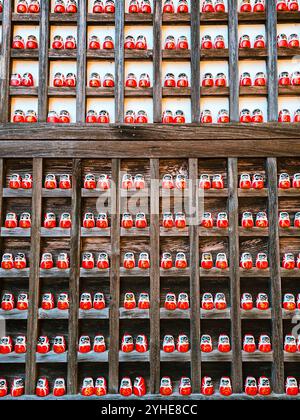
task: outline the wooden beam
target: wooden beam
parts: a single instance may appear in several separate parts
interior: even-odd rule
[[[278,121],[278,74],[277,61],[278,57],[277,42],[277,19],[276,2],[266,2],[267,10],[267,33],[268,55],[267,65],[268,83],[268,121]]]
[[[269,188],[268,202],[269,222],[269,252],[268,250],[270,268],[271,290],[272,312],[272,341],[274,358],[274,362],[272,366],[273,391],[279,394],[284,393],[284,364],[283,341],[282,306],[282,295],[280,269],[280,250],[279,245],[280,243],[278,221],[278,187],[277,164],[276,158],[267,158],[267,176]]]
[[[160,376],[160,237],[159,214],[159,159],[150,159],[150,178],[151,182],[150,203],[151,212],[150,217],[150,243],[151,257],[150,280],[150,297],[151,301],[150,314],[150,392],[154,394],[159,392]]]
[[[11,22],[12,8],[12,1],[5,1],[3,5],[2,24],[2,42],[0,66],[0,101],[1,105],[0,110],[0,122],[5,123],[10,120],[9,115],[9,91],[10,69],[11,36],[12,28]]]
[[[153,119],[155,123],[161,122],[162,116],[162,74],[161,70],[162,62],[162,37],[161,33],[162,21],[162,0],[156,0],[154,3],[153,30]]]
[[[125,2],[121,1],[116,2],[115,21],[115,123],[122,123],[124,119],[124,26],[125,6]]]
[[[191,158],[193,159],[189,159],[189,186],[190,190],[189,199],[189,216],[190,256],[190,286],[191,316],[190,320],[191,360],[191,376],[193,391],[195,393],[199,393],[201,385],[201,364],[200,339],[201,332],[200,323],[200,291],[199,248],[199,204],[198,171],[198,159]]]
[[[38,100],[38,117],[40,122],[47,122],[48,105],[48,101],[49,71],[48,53],[49,49],[49,14],[50,2],[41,2],[40,19],[40,24],[39,29],[40,33],[39,46],[39,77]]]
[[[110,282],[110,293],[111,297],[109,313],[110,323],[109,322],[110,338],[109,361],[109,387],[110,393],[114,394],[118,393],[119,383],[119,316],[120,294],[120,159],[112,159],[112,177],[111,200],[111,259]]]
[[[228,203],[229,225],[229,253],[230,275],[231,312],[231,321],[232,361],[231,380],[232,378],[233,393],[241,393],[243,388],[242,360],[241,341],[241,328],[240,305],[240,285],[239,262],[239,242],[238,223],[239,219],[238,200],[238,177],[237,158],[228,158]]]
[[[33,158],[33,177],[32,202],[31,219],[32,217],[31,234],[30,270],[29,283],[29,305],[27,325],[27,342],[26,365],[26,373],[25,394],[34,394],[35,390],[37,373],[36,356],[36,346],[38,334],[38,315],[40,283],[39,277],[40,263],[40,237],[41,217],[42,195],[42,170],[43,162],[41,158]]]
[[[69,314],[68,352],[68,393],[73,394],[78,394],[78,369],[77,356],[78,334],[78,322],[79,300],[80,263],[81,259],[80,226],[81,228],[81,160],[76,158],[73,162],[72,179],[72,200],[71,217],[72,223],[70,243],[70,269],[69,292],[70,305]]]
[[[191,2],[191,121],[194,123],[200,123],[200,0],[195,0]]]
[[[79,0],[78,9],[77,41],[77,70],[76,105],[76,121],[79,123],[85,122],[86,106],[86,60],[87,38],[87,27],[86,23],[87,11],[87,0]]]
[[[229,53],[229,76],[230,84],[229,82],[230,95],[229,102],[230,122],[239,122],[239,71],[238,66],[239,54],[238,43],[239,43],[238,36],[238,0],[228,0],[228,31]]]

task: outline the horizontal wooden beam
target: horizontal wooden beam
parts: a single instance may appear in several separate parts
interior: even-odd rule
[[[221,126],[217,124],[207,125],[188,124],[184,125],[170,125],[158,124],[136,125],[112,124],[105,126],[81,124],[71,124],[67,126],[57,125],[52,125],[40,123],[31,125],[17,124],[12,124],[0,124],[0,140],[55,140],[59,139],[64,140],[122,140],[126,141],[131,140],[144,142],[148,140],[171,140],[175,142],[183,140],[205,140],[208,142],[214,140],[263,140],[273,145],[275,140],[280,139],[300,139],[300,132],[298,124],[288,124],[272,123],[243,125],[238,123],[225,124]],[[251,141],[249,147],[253,144]]]

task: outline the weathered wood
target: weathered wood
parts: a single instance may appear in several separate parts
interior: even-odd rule
[[[49,2],[42,2],[41,6],[40,15],[40,22],[39,31],[40,35],[39,44],[39,72],[38,105],[38,117],[40,122],[46,122],[47,118],[48,108],[48,97],[47,99],[49,80],[48,82],[49,72],[48,54],[49,46],[49,10],[50,6]]]
[[[268,55],[267,65],[268,73],[268,121],[278,121],[278,80],[277,57],[277,15],[276,6],[275,2],[268,2],[267,7],[267,33]]]
[[[240,284],[239,259],[239,247],[238,224],[238,196],[237,192],[238,176],[237,159],[233,158],[228,158],[228,204],[229,226],[229,250],[230,272],[230,283],[231,305],[231,331],[232,351],[233,355],[231,376],[232,380],[233,392],[240,393],[242,392],[243,384],[242,361],[241,348],[241,329],[240,306],[240,297],[241,293]]]
[[[116,123],[122,123],[124,119],[124,54],[124,16],[125,6],[124,2],[116,2],[116,10],[115,17],[116,21],[115,28],[115,119]]]
[[[154,42],[153,47],[153,110],[153,119],[155,123],[161,122],[162,114],[162,107],[161,103],[162,95],[162,73],[161,69],[162,61],[162,36],[161,32],[162,12],[162,2],[163,1],[159,0],[154,2],[154,14],[153,37]]]
[[[30,303],[28,311],[27,332],[27,341],[28,345],[26,357],[26,373],[25,392],[28,394],[34,394],[35,390],[37,372],[37,368],[35,360],[36,345],[38,333],[38,316],[39,298],[40,284],[39,275],[40,253],[40,228],[41,224],[42,184],[42,169],[43,161],[39,158],[35,158],[33,161],[33,178],[34,180],[32,194],[32,210],[31,214],[32,222],[31,228],[32,236],[31,241],[30,264],[29,291],[29,301]]]
[[[199,343],[200,343],[200,299],[199,254],[199,233],[198,229],[199,223],[199,205],[198,182],[198,159],[189,159],[189,180],[190,184],[189,215],[190,256],[190,290],[191,310],[190,329],[191,351],[191,375],[193,392],[198,392],[201,385],[201,355]]]
[[[151,228],[150,233],[150,255],[151,259],[150,278],[150,296],[151,300],[150,315],[150,393],[159,393],[160,377],[160,238],[159,215],[159,159],[150,159],[150,176],[151,182],[150,205],[151,214],[150,215],[150,224]]]
[[[80,231],[81,219],[80,215],[81,209],[81,160],[76,158],[73,162],[72,179],[72,208],[71,215],[72,223],[70,245],[70,274],[69,287],[70,305],[69,314],[68,353],[68,390],[70,394],[76,394],[78,391],[77,352],[78,332],[78,318],[79,296],[80,263],[80,254],[81,250],[80,243]]]
[[[191,120],[194,124],[200,122],[200,0],[195,0],[191,2],[191,87]]]
[[[273,387],[275,393],[284,393],[284,374],[283,339],[282,310],[281,311],[282,299],[280,265],[279,233],[278,224],[278,205],[277,182],[277,160],[274,158],[267,158],[267,173],[269,188],[268,208],[269,216],[269,248],[268,253],[270,269],[271,289],[272,311],[272,340],[274,351],[274,364],[272,365]]]
[[[109,364],[109,388],[111,393],[114,394],[118,393],[119,381],[119,316],[120,294],[120,159],[112,159],[112,182],[111,195],[112,199],[111,204],[111,260],[110,283],[110,291],[111,297],[109,317],[110,317],[109,331],[110,337]]]
[[[86,56],[87,34],[86,18],[87,12],[87,0],[79,0],[78,7],[77,39],[78,46],[77,47],[77,73],[76,96],[76,122],[85,122],[86,106],[86,96],[85,92],[86,84]]]
[[[1,105],[0,110],[0,122],[5,123],[9,121],[9,105],[8,98],[9,90],[10,68],[10,62],[11,40],[12,27],[10,22],[11,18],[12,8],[12,4],[10,1],[6,1],[3,8],[2,21],[2,30],[1,49],[0,72],[0,101]]]
[[[229,83],[230,92],[229,105],[230,119],[233,123],[239,121],[239,77],[238,62],[239,58],[238,39],[238,4],[237,0],[229,0],[228,3],[228,39],[230,52],[229,57],[229,73],[230,85]]]

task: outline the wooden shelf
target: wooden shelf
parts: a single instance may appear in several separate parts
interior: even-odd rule
[[[70,50],[68,49],[61,49],[63,50],[55,49],[49,49],[48,56],[51,59],[60,59],[62,60],[67,59],[71,59],[76,60],[77,58],[77,50],[75,49]]]
[[[291,227],[289,228],[279,228],[279,236],[282,237],[299,237],[300,235],[300,230],[299,228],[295,228]]]
[[[247,198],[248,197],[258,197],[256,198],[263,197],[268,197],[268,190],[267,188],[259,189],[244,189],[238,188],[238,196]]]
[[[102,13],[88,13],[87,16],[87,23],[100,24],[114,24],[115,22],[115,14],[110,13],[106,14]]]
[[[137,267],[136,267],[132,269],[125,269],[124,267],[120,267],[120,276],[123,277],[149,277],[150,275],[150,270],[148,269],[141,269]]]
[[[238,14],[238,18],[239,22],[244,23],[252,23],[252,24],[266,21],[266,14],[265,12],[261,12],[255,13],[254,12],[248,13],[243,13],[239,12]]]
[[[226,24],[228,23],[228,13],[219,13],[213,12],[215,13],[200,13],[200,22],[203,24],[209,25]]]
[[[253,309],[248,311],[241,309],[240,311],[241,315],[241,319],[270,319],[272,318],[271,313],[271,308],[267,310],[260,310],[256,308]]]
[[[70,274],[70,269],[63,269],[53,268],[51,269],[40,269],[40,278],[69,278]]]
[[[143,310],[136,308],[132,310],[128,310],[122,307],[120,308],[119,309],[119,315],[120,319],[149,319],[150,317],[150,311],[148,310]]]
[[[69,317],[69,310],[60,310],[56,308],[51,310],[44,310],[40,308],[38,310],[38,318],[41,319],[68,319]]]
[[[280,272],[281,278],[300,278],[300,269],[287,270],[287,269],[280,268]]]
[[[300,310],[290,311],[289,311],[282,309],[282,318],[285,320],[291,320],[293,319],[300,320]]]
[[[113,98],[115,93],[115,89],[113,88],[102,88],[104,87],[97,88],[93,88],[87,87],[86,90],[86,96],[89,97],[106,97]]]
[[[109,277],[110,275],[110,269],[101,270],[97,268],[92,269],[88,270],[86,269],[80,268],[80,277]]]
[[[17,189],[3,188],[3,197],[6,198],[31,198],[32,196],[32,189]]]
[[[37,49],[33,50],[29,49],[30,50],[22,49],[11,49],[11,57],[14,58],[32,59],[36,59],[39,58],[39,50]]]
[[[48,87],[48,96],[57,97],[61,96],[66,97],[75,97],[76,95],[76,87],[72,88],[66,87],[62,87],[58,88],[54,87]]]
[[[210,228],[199,227],[199,236],[204,237],[226,237],[229,235],[229,231],[228,228],[220,228],[216,227]]]
[[[153,88],[125,88],[124,93],[125,97],[152,97],[153,95]]]
[[[120,231],[120,236],[123,237],[149,237],[150,235],[150,229],[149,227],[142,229],[134,228],[134,227],[129,229],[121,228]]]
[[[289,353],[284,351],[284,361],[286,362],[299,363],[300,361],[300,354],[299,352],[293,353]]]
[[[152,59],[153,55],[153,51],[151,50],[124,50],[124,53],[125,59],[140,60],[148,60]]]
[[[162,349],[160,352],[160,361],[163,362],[190,362],[191,358],[191,351],[186,352],[184,353],[176,351],[175,351],[171,353],[164,352]]]
[[[291,188],[289,189],[278,189],[278,196],[281,197],[300,197],[300,189],[295,188]]]
[[[160,319],[190,319],[190,310],[184,310],[176,309],[171,311],[164,308],[160,308]]]
[[[30,237],[31,235],[31,229],[27,229],[19,228],[19,227],[12,229],[10,229],[3,227],[1,229],[1,237]]]
[[[83,310],[79,309],[79,319],[109,319],[109,308],[107,307],[101,310],[89,309],[91,310]]]
[[[114,50],[92,50],[88,49],[86,54],[88,59],[101,59],[110,60],[114,60],[115,56],[115,54]]]
[[[93,309],[87,310],[83,310],[79,309],[78,316],[79,319],[109,319],[109,309],[108,307],[101,310],[97,310]],[[52,310],[44,310],[40,308],[39,309],[39,319],[69,319],[69,310],[60,310],[56,308]]]
[[[190,269],[189,267],[185,269],[180,269],[173,267],[170,269],[164,269],[160,268],[160,276],[163,277],[189,277],[190,275]]]
[[[300,96],[300,86],[296,85],[298,86],[287,86],[285,87],[279,86],[278,91],[279,89],[279,95],[285,95],[292,96],[290,95]]]
[[[91,189],[86,189],[82,188],[81,191],[81,196],[86,198],[91,197],[101,197],[99,196],[106,198],[104,197],[108,198],[111,196],[111,192],[109,190]]]
[[[268,95],[268,91],[267,86],[254,86],[246,87],[240,86],[240,96],[266,96]]]
[[[9,363],[7,364],[16,363],[22,363],[24,364],[26,360],[26,353],[19,354],[19,353],[12,352],[8,354],[1,354],[0,357],[0,364],[4,364]]]
[[[149,362],[150,358],[150,353],[149,351],[142,353],[138,352],[134,350],[134,351],[127,353],[125,353],[121,351],[119,353],[119,361],[122,362]]]
[[[63,353],[59,354],[54,353],[53,351],[49,351],[48,353],[44,354],[36,353],[36,362],[39,363],[65,363],[67,362],[67,358],[68,352]]]
[[[225,48],[226,49],[201,49],[200,52],[200,56],[201,60],[221,60],[228,59],[229,55],[229,50]]]
[[[49,229],[42,227],[41,228],[41,237],[70,237],[70,235],[71,229],[63,229],[58,227]]]
[[[269,229],[267,228],[260,228],[256,227],[250,228],[245,228],[239,227],[239,236],[242,237],[267,237],[269,234]]]
[[[188,237],[189,235],[189,227],[183,228],[184,229],[179,229],[175,228],[167,229],[163,227],[160,227],[160,236],[163,237],[182,237],[180,236]]]
[[[270,277],[270,270],[268,269],[260,270],[262,269],[253,268],[249,270],[246,270],[242,268],[240,268],[240,276],[241,278],[246,277],[244,278],[259,277]]]
[[[10,87],[9,92],[10,96],[38,96],[38,87],[25,87],[21,86],[19,87]]]
[[[25,268],[20,270],[14,269],[7,270],[0,268],[0,278],[11,278],[13,277],[17,278],[19,277],[24,278],[28,278],[29,276],[29,268]]]
[[[199,197],[210,198],[228,197],[228,189],[226,188],[222,189],[210,189],[206,190],[202,189],[199,189]]]
[[[162,90],[162,96],[165,97],[190,97],[191,95],[191,88],[189,87],[185,88],[181,88],[175,87],[176,88],[168,87],[163,87]]]
[[[96,352],[92,351],[87,353],[82,353],[78,352],[77,355],[77,359],[79,363],[85,362],[102,363],[107,363],[108,361],[108,351],[102,352]]]
[[[232,351],[225,353],[220,352],[217,350],[213,350],[213,351],[209,353],[201,352],[201,361],[204,362],[231,362],[232,360]]]
[[[230,319],[231,317],[231,312],[230,308],[228,308],[224,310],[219,310],[215,309],[211,310],[205,310],[201,309],[201,316],[200,314],[201,319]]]
[[[61,23],[59,22],[68,23],[77,23],[78,18],[77,13],[50,13],[50,15],[49,19],[51,23]]]
[[[109,228],[102,229],[97,227],[88,229],[89,228],[85,228],[81,227],[81,237],[110,237],[111,233],[111,229]]]
[[[239,52],[239,59],[251,59],[255,60],[266,59],[268,56],[268,52],[267,48],[256,49],[252,48],[248,49],[241,49],[240,47]]]
[[[200,269],[200,277],[229,277],[230,273],[229,267],[228,269],[226,269],[222,270],[214,267],[213,269],[208,270],[201,268]]]
[[[299,56],[300,54],[300,48],[278,48],[278,58],[286,58],[290,57]]]
[[[283,12],[279,11],[278,13],[277,11],[277,21],[278,23],[285,22],[291,22],[295,23],[296,22],[300,22],[300,12]]]
[[[38,13],[26,13],[22,14],[18,13],[12,13],[12,21],[15,23],[26,24],[30,24],[28,25],[39,23],[40,19],[40,14]]]
[[[14,309],[10,311],[5,311],[1,309],[0,310],[0,316],[2,319],[9,320],[27,320],[28,318],[28,311],[23,311],[16,309]]]
[[[202,96],[225,97],[229,96],[229,87],[201,87],[200,90],[200,94],[202,98]]]
[[[72,197],[72,189],[60,189],[58,188],[54,189],[50,189],[42,188],[42,197],[53,198],[59,198],[68,197]]]
[[[266,353],[258,351],[253,352],[255,353],[250,353],[243,351],[242,352],[242,358],[243,362],[273,362],[274,357],[273,356],[273,352]]]

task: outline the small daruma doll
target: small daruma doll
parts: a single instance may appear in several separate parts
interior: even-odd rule
[[[17,304],[16,306],[18,310],[27,310],[28,308],[28,304],[29,300],[28,297],[28,293],[23,292],[19,294],[17,300]]]
[[[258,381],[258,391],[259,395],[266,396],[271,394],[271,386],[270,381],[267,377],[263,376],[261,376]]]
[[[268,218],[266,212],[260,212],[256,214],[255,226],[259,228],[267,228],[268,226]]]
[[[202,298],[201,307],[204,310],[213,310],[214,308],[214,302],[213,297],[211,293],[204,293]]]
[[[136,301],[134,293],[130,292],[126,292],[124,298],[124,305],[123,303],[124,308],[128,310],[132,310],[136,308]]]
[[[10,293],[4,293],[2,297],[1,305],[1,309],[4,311],[10,311],[14,309],[15,307],[15,303],[14,296]]]
[[[55,305],[54,301],[54,297],[52,293],[44,293],[42,297],[42,299],[41,306],[42,310],[50,310],[54,309]]]
[[[296,353],[297,351],[297,345],[296,338],[292,335],[286,335],[284,341],[284,351],[288,353]]]
[[[90,293],[82,293],[80,299],[80,309],[83,310],[88,310],[92,309],[92,298]]]
[[[53,340],[53,345],[52,349],[54,352],[55,353],[60,354],[65,352],[66,350],[66,342],[64,336],[55,336]]]
[[[135,267],[135,257],[133,252],[126,252],[123,259],[123,267],[128,270],[129,269],[134,269]]]
[[[291,270],[295,269],[296,265],[295,261],[295,257],[293,253],[285,253],[283,257],[282,268],[283,268],[287,270]]]
[[[95,263],[93,254],[89,252],[84,252],[82,258],[82,268],[85,269],[93,269],[95,267]]]
[[[252,310],[253,308],[253,299],[251,294],[249,293],[243,293],[242,297],[241,298],[241,309],[246,310]]]
[[[54,265],[53,258],[52,254],[50,253],[43,253],[42,256],[40,266],[41,269],[52,269]]]
[[[139,256],[138,263],[138,268],[143,269],[149,269],[150,267],[150,261],[149,254],[146,252],[141,252]]]
[[[89,377],[87,377],[83,379],[83,382],[81,390],[81,395],[84,396],[90,396],[94,395],[95,390],[94,387],[94,382],[93,378]]]
[[[139,334],[136,338],[135,349],[137,352],[142,353],[147,352],[148,350],[148,342],[147,337],[143,334]]]
[[[141,294],[140,292],[138,303],[138,308],[144,310],[146,310],[150,308],[150,301],[149,294],[146,292],[142,292]]]
[[[256,308],[260,310],[268,310],[269,308],[269,304],[268,295],[265,293],[259,293],[256,300]]]
[[[27,349],[27,345],[26,336],[22,335],[20,335],[16,337],[14,348],[15,353],[19,354],[23,354],[26,353]]]
[[[101,252],[98,254],[97,263],[97,268],[101,270],[104,270],[109,268],[109,258],[107,253],[105,252]]]
[[[178,296],[177,308],[181,310],[185,310],[189,309],[190,305],[189,304],[189,297],[187,293],[183,292],[180,292]]]
[[[202,379],[201,390],[202,395],[204,395],[209,396],[214,394],[214,387],[213,382],[211,377],[206,376]]]
[[[219,390],[220,394],[224,396],[228,396],[232,395],[232,388],[231,381],[229,377],[222,377],[220,380]]]
[[[6,269],[7,270],[12,269],[14,268],[14,264],[13,255],[10,253],[6,253],[2,255],[1,267],[2,269]]]
[[[201,336],[200,346],[201,352],[208,353],[209,353],[213,351],[213,347],[212,340],[211,336],[206,334]]]
[[[165,335],[163,339],[163,351],[166,353],[171,353],[175,351],[175,341],[173,336],[171,335]]]
[[[179,394],[182,396],[187,396],[191,395],[192,391],[192,387],[190,378],[186,377],[181,377],[179,385]]]
[[[228,216],[226,212],[219,212],[217,216],[217,227],[221,229],[225,229],[228,228],[229,225]]]
[[[133,389],[131,379],[128,377],[123,377],[120,384],[120,395],[122,395],[124,397],[128,397],[132,395]]]
[[[201,268],[207,270],[209,270],[213,268],[213,258],[211,253],[210,252],[206,252],[202,254],[201,263]]]
[[[252,12],[252,8],[251,1],[249,0],[241,0],[240,7],[240,12],[243,13],[248,13]]]
[[[286,379],[285,385],[285,389],[286,395],[291,396],[295,396],[299,394],[298,382],[297,381],[295,377],[289,376]]]
[[[95,395],[99,396],[103,396],[107,394],[107,386],[106,379],[103,377],[98,377],[95,382],[95,386],[94,391]]]
[[[214,307],[218,310],[225,310],[227,307],[226,298],[224,293],[216,293],[214,301]]]
[[[161,259],[161,263],[160,265],[162,269],[171,269],[173,267],[172,254],[168,252],[164,252],[162,255]]]
[[[122,337],[121,347],[121,351],[127,353],[129,353],[133,351],[134,349],[134,341],[132,335],[126,334]]]
[[[228,268],[228,262],[227,257],[225,253],[218,253],[216,259],[216,268],[221,269],[219,270],[224,270]]]
[[[0,354],[7,354],[11,353],[13,349],[13,345],[12,340],[10,336],[5,336],[1,338],[0,339]]]
[[[8,393],[8,386],[7,381],[6,379],[1,377],[0,380],[0,397],[3,397],[7,395]]]
[[[218,351],[224,353],[230,352],[231,351],[231,347],[230,340],[228,336],[224,334],[222,334],[219,336],[218,343]]]
[[[165,376],[161,378],[160,387],[160,394],[164,396],[167,396],[172,395],[173,391],[173,388],[172,383],[170,377],[166,376]]]
[[[258,391],[257,382],[255,378],[253,377],[248,376],[246,379],[245,384],[245,394],[251,396],[256,396]]]
[[[27,264],[26,259],[26,257],[24,253],[18,252],[20,253],[17,253],[14,259],[14,268],[18,270],[25,269]]]
[[[53,389],[53,395],[57,397],[58,397],[62,396],[66,394],[66,390],[65,379],[63,378],[56,378],[54,382]]]
[[[186,256],[184,252],[178,252],[176,255],[175,263],[175,267],[179,269],[184,269],[188,267]]]
[[[82,336],[79,338],[79,342],[78,349],[79,353],[87,353],[91,351],[91,341],[89,336]]]
[[[96,222],[96,227],[101,229],[105,229],[108,228],[109,225],[107,213],[100,213],[97,215]]]
[[[69,298],[67,293],[60,293],[57,300],[57,308],[60,310],[68,310],[69,308]]]
[[[240,82],[240,86],[244,86],[242,87],[248,86],[252,86],[252,80],[250,74],[251,73],[245,72],[241,75]]]
[[[145,229],[147,226],[147,221],[145,213],[141,212],[140,212],[136,214],[135,225],[136,228],[139,229]]]
[[[254,353],[256,350],[256,345],[254,336],[250,334],[248,334],[244,336],[243,345],[243,351],[244,351],[248,353]]]
[[[48,337],[46,336],[40,336],[38,339],[36,349],[37,353],[44,354],[48,353],[50,350],[50,342]]]
[[[23,395],[24,393],[24,382],[23,378],[14,378],[11,387],[11,396],[14,397],[18,397]]]
[[[283,301],[283,309],[289,311],[293,311],[297,309],[295,297],[294,295],[290,293],[286,293],[284,296]]]
[[[175,215],[175,227],[178,229],[184,229],[186,226],[186,218],[185,214],[181,212],[177,212]]]
[[[246,253],[242,253],[240,263],[240,267],[246,270],[249,270],[253,268],[253,264],[252,255],[248,252],[244,252]]]
[[[167,293],[165,298],[164,307],[167,310],[175,310],[177,307],[176,295],[174,293],[168,292],[170,293]]]
[[[271,340],[269,336],[264,334],[262,335],[260,335],[259,340],[258,346],[258,350],[263,353],[268,353],[272,351]]]
[[[93,309],[100,310],[104,309],[106,306],[104,294],[101,292],[96,292],[93,299]]]
[[[269,267],[267,254],[260,252],[262,253],[258,253],[256,259],[256,268],[260,270],[263,270],[268,268]]]

